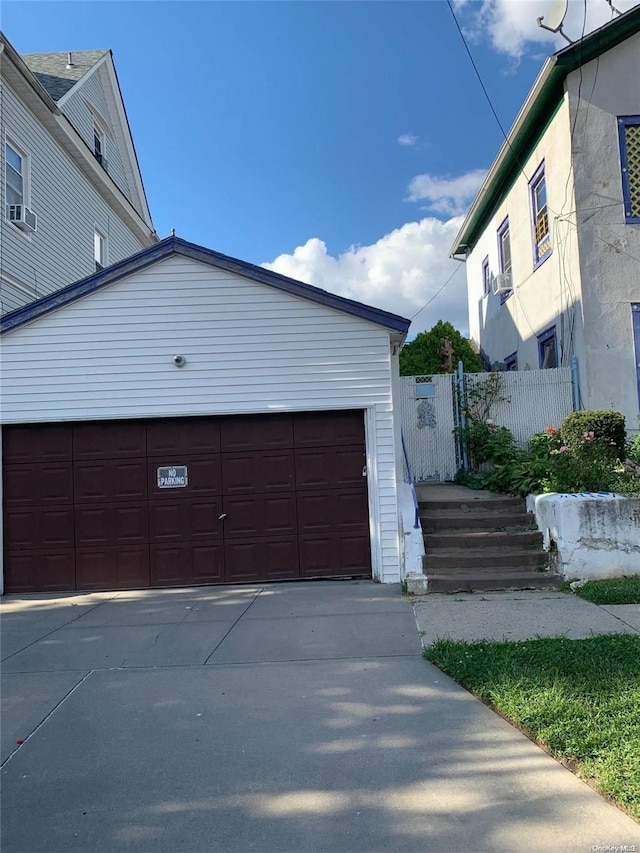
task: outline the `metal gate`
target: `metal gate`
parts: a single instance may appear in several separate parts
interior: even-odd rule
[[[452,374],[431,376],[400,377],[400,404],[403,435],[414,479],[418,482],[432,480],[445,481],[454,479],[458,467],[457,446],[453,432],[456,425]]]

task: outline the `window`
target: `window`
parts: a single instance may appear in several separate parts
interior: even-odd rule
[[[508,371],[518,371],[517,353],[514,353],[504,358],[505,370]]]
[[[105,140],[105,135],[94,119],[93,131],[94,139],[94,155],[99,163],[106,169],[106,160],[105,155],[106,151]]]
[[[626,223],[640,223],[640,116],[618,117],[624,207]]]
[[[543,262],[551,253],[551,246],[547,200],[544,161],[538,169],[529,185],[530,189],[531,211],[533,231],[534,253],[534,266]]]
[[[539,367],[542,369],[556,368],[558,365],[557,352],[556,331],[554,326],[537,336],[539,356]]]
[[[21,205],[25,203],[25,159],[22,154],[18,152],[14,146],[7,142],[5,146],[5,200],[7,205]]]
[[[505,278],[503,283],[509,287],[509,292],[501,294],[501,302],[504,302],[508,297],[512,288],[512,266],[509,219],[507,217],[500,226],[498,230],[498,250],[499,272]]]
[[[482,272],[483,294],[485,296],[489,294],[491,286],[489,265],[489,261],[488,256],[482,261]]]
[[[98,229],[94,229],[94,256],[96,271],[102,270],[107,264],[107,251],[106,238]]]

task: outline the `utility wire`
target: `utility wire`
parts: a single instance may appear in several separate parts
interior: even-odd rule
[[[460,264],[453,272],[442,285],[430,298],[418,311],[409,318],[412,321],[416,317],[431,304],[434,300],[442,291],[453,278],[462,267]]]

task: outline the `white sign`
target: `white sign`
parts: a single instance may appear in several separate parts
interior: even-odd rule
[[[187,466],[175,466],[171,467],[159,467],[157,470],[157,482],[158,488],[167,488],[186,487],[188,484],[188,475]]]

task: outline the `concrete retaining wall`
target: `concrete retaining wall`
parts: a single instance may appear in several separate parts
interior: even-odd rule
[[[558,572],[568,579],[596,579],[626,575],[640,574],[640,499],[607,493],[565,494],[530,495],[527,500],[527,509],[535,514],[537,523],[544,536],[544,547],[552,553],[552,560]]]

